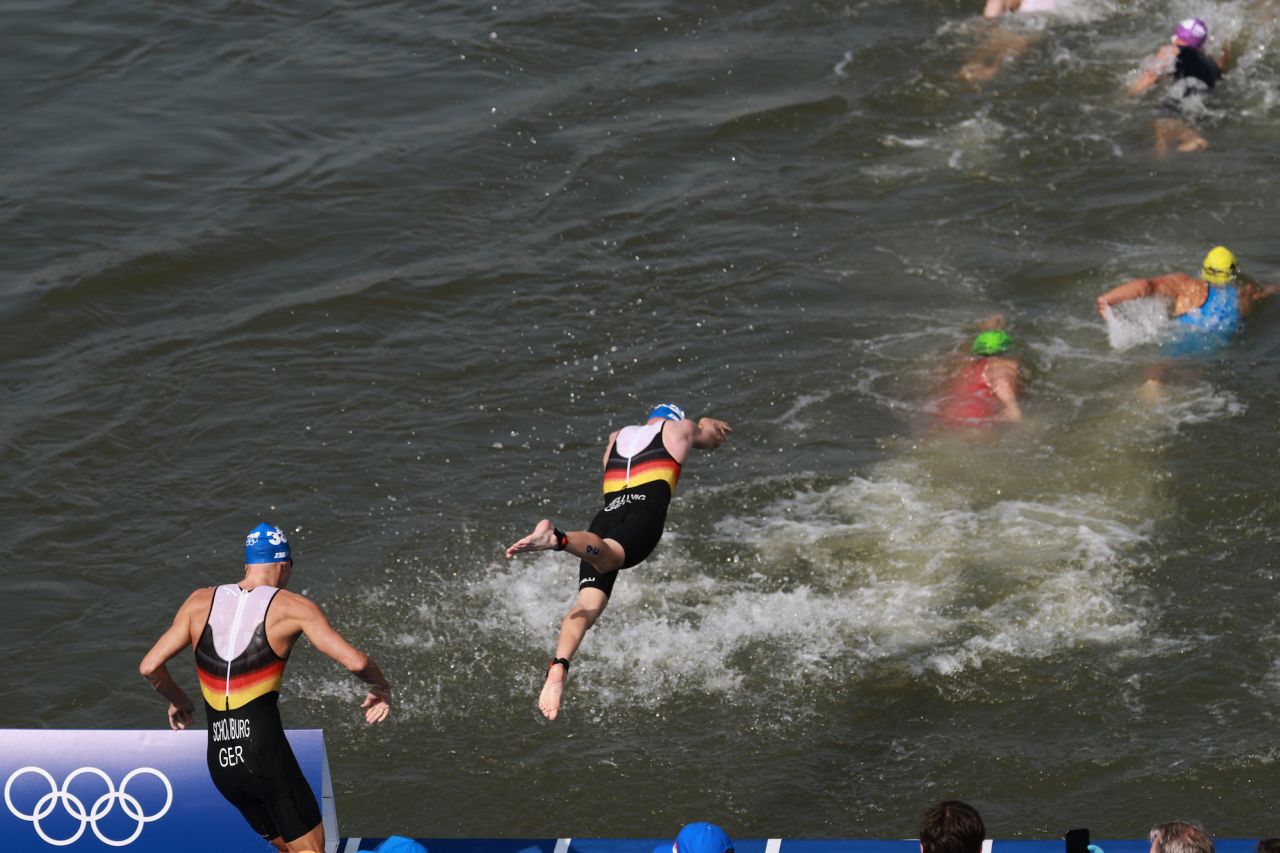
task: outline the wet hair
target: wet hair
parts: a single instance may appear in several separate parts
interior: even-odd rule
[[[1170,821],[1153,826],[1148,834],[1156,853],[1214,853],[1214,842],[1200,825],[1185,821]]]
[[[977,810],[962,801],[950,800],[941,802],[926,810],[921,818],[919,826],[919,840],[924,853],[981,853],[986,834],[985,825]]]

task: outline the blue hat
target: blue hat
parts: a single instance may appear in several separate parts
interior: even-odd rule
[[[282,530],[265,522],[260,524],[249,533],[245,540],[245,564],[261,564],[291,561],[291,553],[289,544]]]
[[[391,836],[385,840],[374,849],[374,853],[428,853],[427,848],[413,839],[401,836]]]
[[[674,421],[680,421],[685,419],[685,415],[684,410],[677,405],[672,403],[663,403],[654,407],[649,413],[646,420],[650,420],[656,418],[661,418]]]
[[[673,844],[669,847],[664,844],[655,848],[653,853],[733,853],[733,843],[724,830],[713,824],[704,822],[690,823],[680,830]]]

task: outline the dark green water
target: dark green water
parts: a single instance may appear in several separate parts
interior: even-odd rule
[[[1229,351],[1182,365],[1154,404],[1137,393],[1156,345],[1114,350],[1092,299],[1126,277],[1195,269],[1208,246],[1226,241],[1259,280],[1280,281],[1275,142],[1280,106],[1274,9],[1262,3],[1089,3],[1056,20],[1012,24],[1034,36],[1029,54],[979,90],[954,74],[983,35],[978,3],[772,2],[731,3],[7,3],[1,60],[0,503],[5,545],[0,639],[9,672],[3,727],[161,727],[165,709],[136,674],[137,663],[192,587],[239,578],[242,535],[264,517],[289,530],[298,562],[293,583],[382,664],[398,689],[393,720],[364,728],[356,682],[305,646],[293,657],[283,707],[290,726],[326,728],[343,833],[436,836],[661,836],[688,819],[717,820],[739,836],[912,836],[921,809],[945,795],[974,801],[995,837],[1037,837],[1088,824],[1099,837],[1139,835],[1155,820],[1194,817],[1220,835],[1274,835],[1280,678],[1275,551],[1280,495],[1275,457],[1280,309],[1267,305]],[[610,609],[577,656],[562,718],[547,725],[533,701],[577,572],[561,554],[507,563],[501,550],[543,516],[583,527],[596,507],[602,441],[662,398],[734,423],[732,441],[687,465],[662,546],[619,581]],[[989,442],[936,434],[922,427],[943,364],[977,318],[1008,315],[1029,368],[1024,425]],[[1192,11],[1237,49],[1237,66],[1200,119],[1213,147],[1203,155],[1155,160],[1150,136],[1159,98],[1125,99],[1126,76]],[[184,656],[173,668],[194,690],[194,671]]]

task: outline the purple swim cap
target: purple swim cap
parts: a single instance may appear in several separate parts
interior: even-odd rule
[[[1201,48],[1208,36],[1208,27],[1200,18],[1188,18],[1181,21],[1173,32],[1174,36],[1190,47],[1197,49]]]

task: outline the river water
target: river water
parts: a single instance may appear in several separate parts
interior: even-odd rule
[[[323,604],[337,628],[380,662],[397,688],[393,720],[365,727],[357,682],[304,643],[294,655],[281,708],[290,727],[325,727],[343,833],[436,836],[666,836],[687,819],[716,820],[740,836],[910,836],[925,805],[955,795],[977,804],[993,837],[1045,837],[1080,824],[1105,837],[1140,835],[1154,820],[1193,817],[1220,835],[1273,834],[1280,783],[1276,425],[1280,308],[1265,305],[1230,349],[1173,363],[1158,394],[1143,393],[1143,377],[1166,358],[1159,344],[1109,329],[1093,308],[1095,295],[1132,276],[1195,270],[1208,247],[1225,241],[1259,281],[1279,280],[1276,131],[1280,111],[1275,6],[1257,2],[1083,2],[1057,18],[1010,21],[1029,50],[981,87],[956,74],[989,32],[977,0],[517,3],[196,1],[176,5],[44,0],[6,6],[0,184],[3,585],[8,727],[162,727],[165,711],[135,668],[192,587],[239,579],[242,535],[264,518],[288,530],[297,562],[292,587]],[[659,550],[618,582],[611,607],[578,654],[560,720],[544,722],[534,700],[577,574],[573,561],[549,552],[508,563],[501,550],[543,517],[582,528],[598,505],[600,451],[608,434],[664,399],[734,424],[729,443],[688,463]],[[1156,159],[1151,146],[1160,97],[1126,98],[1129,75],[1187,13],[1207,19],[1215,46],[1231,42],[1237,67],[1198,115],[1211,151]],[[980,317],[1006,314],[1027,370],[1023,425],[959,436],[930,430],[931,394]],[[173,671],[195,691],[186,655]]]

